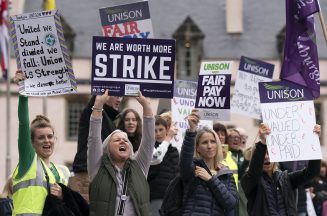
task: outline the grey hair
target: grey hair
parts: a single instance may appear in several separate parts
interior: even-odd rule
[[[121,130],[117,129],[115,130],[109,135],[108,136],[103,142],[102,145],[103,152],[108,154],[109,156],[108,145],[110,140],[112,136],[116,133],[122,133],[123,135],[126,139],[128,143],[128,145],[131,151],[131,154],[129,158],[132,159],[134,158],[133,146],[129,139],[128,140],[128,136],[127,133]]]

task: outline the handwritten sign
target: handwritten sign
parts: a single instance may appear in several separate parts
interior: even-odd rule
[[[259,83],[260,98],[263,122],[269,125],[271,129],[271,133],[267,138],[267,144],[270,160],[271,162],[290,161],[321,159],[322,157],[318,135],[312,132],[315,124],[316,124],[313,100],[314,99],[309,91],[303,87],[286,81],[281,81],[277,82],[265,82]]]
[[[141,38],[145,39],[149,38],[153,38],[153,32],[148,3],[147,1],[135,3],[104,8],[99,9],[101,21],[103,29],[103,36],[116,37]]]
[[[272,81],[272,78],[274,69],[274,65],[261,61],[242,56],[240,62],[239,68],[235,85],[235,93],[231,101],[231,112],[236,113],[248,116],[257,119],[261,119],[261,115],[259,95],[259,91],[258,82],[268,82]]]
[[[175,40],[151,39],[144,40],[135,38],[93,37],[92,75],[92,85],[91,83],[92,95],[101,94],[108,88],[111,95],[120,96],[135,96],[140,90],[145,97],[161,98],[173,98],[174,71],[175,63]]]
[[[53,11],[47,11],[23,14],[10,17],[10,32],[15,53],[18,69],[20,69],[24,72],[26,79],[21,86],[19,90],[21,94],[32,96],[44,96],[71,93],[75,93],[77,90],[76,83],[70,59],[68,55],[68,50],[65,44],[60,18],[59,11],[55,10]]]
[[[195,107],[201,109],[200,112],[201,118],[205,120],[230,120],[230,89],[231,77],[232,61],[218,61],[216,62],[202,62],[199,75],[198,84],[197,94]]]
[[[175,127],[178,128],[178,133],[172,143],[180,150],[182,144],[185,133],[188,127],[188,122],[186,118],[191,112],[195,105],[195,101],[197,89],[197,83],[192,81],[176,80],[174,87],[174,96],[171,103],[172,117],[175,123]],[[206,126],[212,129],[213,123],[209,120],[200,120],[199,124],[199,128]]]

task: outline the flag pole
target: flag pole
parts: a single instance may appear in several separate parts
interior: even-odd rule
[[[10,128],[11,116],[11,107],[10,98],[11,94],[10,77],[10,50],[8,47],[7,53],[8,51],[7,66],[7,72],[6,70],[7,76],[7,83],[6,104],[7,104],[6,109],[7,107],[6,114],[7,112],[6,119],[6,144],[6,178],[8,178],[10,176],[11,172],[11,145],[10,132],[11,132]],[[7,8],[7,20],[9,20],[10,9],[9,4],[9,0],[6,0]]]
[[[321,10],[317,13],[319,14],[320,21],[322,28],[324,36],[324,37],[327,44],[327,33],[326,26],[324,20],[323,14]]]

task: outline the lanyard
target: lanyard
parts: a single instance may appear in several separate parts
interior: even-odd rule
[[[122,216],[124,212],[124,208],[126,203],[127,197],[127,189],[128,181],[127,170],[125,170],[123,178],[123,185],[122,189],[119,203],[117,213],[118,216]]]

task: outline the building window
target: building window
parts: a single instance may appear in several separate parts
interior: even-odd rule
[[[197,79],[198,74],[203,53],[203,41],[204,35],[198,26],[194,22],[190,17],[187,17],[175,32],[173,36],[176,40],[176,46],[177,78],[185,80],[192,80]]]
[[[239,34],[243,32],[243,0],[226,0],[226,29],[227,33],[234,34]]]
[[[67,106],[67,120],[66,125],[67,123],[67,128],[66,132],[67,140],[73,141],[77,140],[78,136],[79,119],[82,112],[87,103],[89,97],[85,96],[77,96],[73,95],[75,96],[70,96],[66,98]]]

